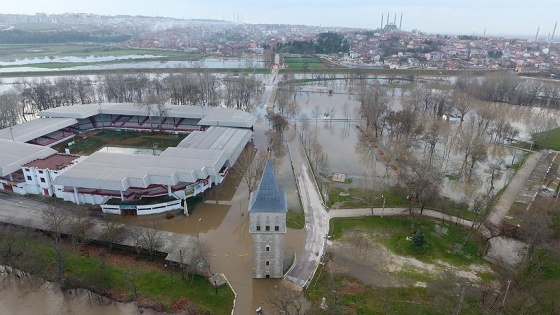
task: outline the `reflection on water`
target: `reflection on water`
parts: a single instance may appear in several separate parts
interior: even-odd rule
[[[125,303],[115,302],[90,294],[85,290],[71,291],[74,293],[63,293],[57,284],[45,282],[36,282],[31,284],[26,280],[18,279],[14,277],[9,277],[4,274],[0,274],[1,287],[0,302],[0,314],[33,314],[56,315],[68,314],[95,315],[101,314],[106,315],[116,315],[139,314],[138,309],[134,303]],[[157,312],[147,309],[142,309],[142,314],[162,314]]]

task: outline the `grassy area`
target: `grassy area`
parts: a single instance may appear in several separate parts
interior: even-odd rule
[[[103,258],[97,255],[73,252],[68,249],[65,254],[69,257],[66,264],[64,277],[66,288],[84,288],[123,301],[135,301],[135,286],[139,303],[145,306],[166,311],[175,311],[187,301],[196,305],[203,313],[216,314],[228,314],[233,304],[233,293],[227,285],[217,289],[219,294],[215,295],[215,288],[204,277],[196,276],[193,281],[183,280],[177,272],[159,269],[153,266],[163,266],[163,260],[155,263],[137,261],[133,255],[121,254],[118,262]],[[14,244],[29,244],[36,256],[34,260],[40,265],[42,261],[46,266],[38,276],[51,281],[55,279],[55,267],[52,263],[55,253],[53,247],[43,238],[34,233],[20,236],[20,242]],[[25,270],[29,263],[15,261],[15,267]]]
[[[535,145],[533,149],[543,149],[560,150],[560,128],[556,128],[551,130],[539,133],[533,134],[532,136],[535,142]]]
[[[310,69],[326,69],[327,67],[318,59],[314,57],[286,57],[285,59],[284,57],[284,62],[287,66],[288,68],[292,69],[301,70]]]
[[[110,145],[126,147],[145,148],[151,149],[153,144],[156,143],[159,150],[163,150],[169,147],[176,147],[181,140],[186,136],[182,135],[172,135],[165,133],[159,133],[151,134],[148,132],[141,132],[122,130],[123,131],[107,130],[90,134],[83,140],[74,139],[75,144],[70,147],[72,154],[91,154],[104,146]],[[68,141],[54,147],[60,152],[64,152],[64,148],[66,148],[69,141]]]
[[[352,230],[367,233],[375,242],[379,242],[398,255],[413,257],[421,261],[432,263],[438,260],[444,261],[454,265],[468,265],[474,263],[483,264],[484,260],[478,256],[478,250],[483,241],[481,235],[475,234],[463,248],[462,244],[469,231],[456,225],[423,218],[415,218],[413,227],[409,217],[364,217],[356,219],[337,219],[331,220],[331,227],[330,234],[335,239],[343,237],[344,230]],[[426,241],[422,252],[413,252],[412,243],[405,238],[412,236],[415,231],[420,231],[424,234]]]
[[[485,261],[478,257],[477,250],[482,241],[478,236],[474,236],[465,248],[460,245],[467,231],[453,225],[443,224],[438,221],[416,218],[413,228],[409,217],[368,217],[354,219],[338,219],[332,220],[330,235],[335,239],[344,238],[344,231],[358,231],[366,234],[375,242],[379,242],[398,255],[402,256],[413,257],[423,262],[432,263],[436,261],[442,261],[455,266],[466,266],[473,263],[485,265]],[[313,304],[312,308],[317,311],[323,297],[326,297],[329,307],[326,312],[319,310],[316,314],[400,314],[449,314],[448,306],[438,304],[441,292],[431,291],[424,287],[376,287],[365,285],[356,279],[344,274],[329,273],[322,265],[315,275],[309,287],[305,292],[306,296]],[[405,238],[418,230],[422,231],[426,238],[426,243],[423,247],[424,251],[414,254],[406,250]],[[420,272],[416,268],[402,270],[398,276],[412,281],[433,282],[433,276]],[[480,313],[480,305],[478,301],[466,297],[461,314],[475,314]],[[483,275],[488,278],[488,274]]]
[[[286,224],[288,228],[297,229],[303,229],[305,226],[305,215],[303,211],[295,212],[297,211],[289,210],[287,214],[286,220]]]
[[[335,186],[329,188],[329,197],[330,205],[337,204],[338,208],[346,209],[359,208],[370,208],[370,204],[358,198],[365,193],[358,188],[353,188],[345,189]],[[426,208],[440,211],[468,220],[473,220],[476,214],[468,210],[468,205],[463,203],[456,202],[446,197],[441,197],[426,205]],[[407,193],[401,186],[393,186],[383,191],[371,193],[380,197],[374,202],[373,207],[380,208],[383,206],[383,198],[380,196],[385,196],[385,208],[400,207],[410,207],[409,201],[406,197]],[[421,206],[413,201],[412,207],[417,208]]]
[[[397,288],[385,287],[373,287],[364,285],[354,278],[340,274],[332,275],[332,282],[330,274],[320,267],[313,279],[310,286],[305,292],[306,298],[312,302],[314,310],[318,310],[315,314],[391,314],[402,315],[415,314],[450,314],[449,310],[437,306],[435,302],[436,297],[428,292],[427,288],[417,287],[401,287]],[[466,302],[460,314],[478,314],[476,306]],[[320,310],[319,306],[323,297],[327,298],[328,309],[324,311]]]

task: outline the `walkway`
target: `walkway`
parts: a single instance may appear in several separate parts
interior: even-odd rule
[[[516,173],[512,179],[496,204],[495,203],[494,209],[488,218],[488,221],[496,225],[499,225],[513,205],[520,191],[525,188],[526,182],[538,163],[542,155],[542,152],[534,152],[528,157],[523,165]]]
[[[303,152],[303,148],[298,137],[294,135],[294,131],[291,128],[288,132],[293,134],[286,137],[289,139],[288,144],[289,153],[292,163],[300,197],[305,214],[306,228],[307,234],[304,252],[298,258],[294,265],[285,276],[286,279],[304,288],[309,284],[319,264],[324,251],[328,229],[328,222],[329,218],[326,210],[322,203],[318,190],[307,159]]]

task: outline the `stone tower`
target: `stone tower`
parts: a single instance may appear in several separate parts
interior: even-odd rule
[[[281,191],[276,181],[270,161],[267,161],[265,165],[259,186],[257,190],[251,193],[248,212],[249,212],[250,224],[249,231],[252,235],[253,247],[253,264],[252,268],[253,272],[253,278],[283,278],[283,251],[284,235],[286,231],[286,217],[287,209],[286,194]]]

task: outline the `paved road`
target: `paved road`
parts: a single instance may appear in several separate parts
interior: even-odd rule
[[[294,136],[289,136],[288,147],[295,175],[299,193],[305,214],[307,236],[304,251],[297,259],[292,269],[286,275],[284,278],[302,287],[306,287],[311,280],[319,264],[324,251],[328,229],[328,224],[329,218],[326,210],[322,203],[317,186],[311,173],[311,170],[298,137]],[[290,129],[289,132],[293,133],[294,131]]]

